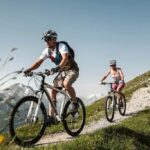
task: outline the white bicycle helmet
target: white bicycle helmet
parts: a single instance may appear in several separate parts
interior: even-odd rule
[[[116,60],[110,60],[110,66],[115,65],[116,65]]]
[[[44,31],[42,39],[46,40],[54,38],[58,39],[57,38],[57,33],[56,32],[52,30],[49,30],[45,32]]]

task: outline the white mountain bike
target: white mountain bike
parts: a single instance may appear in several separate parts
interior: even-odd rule
[[[105,100],[105,111],[106,119],[110,122],[112,122],[114,117],[114,114],[117,107],[119,111],[119,113],[123,116],[124,116],[126,111],[126,102],[125,95],[122,93],[118,93],[120,94],[120,98],[118,99],[117,100],[117,96],[116,96],[118,92],[112,88],[112,85],[113,83],[102,82],[101,84],[106,85],[108,85],[110,90],[108,93],[108,95]]]
[[[11,136],[18,145],[25,146],[29,146],[36,143],[42,136],[44,133],[45,129],[47,126],[47,112],[43,102],[42,101],[43,94],[45,94],[50,103],[52,108],[53,108],[56,115],[55,117],[57,121],[58,122],[62,122],[63,125],[65,130],[69,135],[74,136],[79,135],[82,130],[85,124],[86,113],[84,104],[80,98],[76,98],[79,106],[77,111],[72,111],[72,102],[66,91],[67,90],[61,90],[50,85],[46,83],[45,84],[46,73],[38,72],[37,73],[33,73],[33,77],[35,76],[39,76],[42,78],[40,87],[35,96],[28,96],[24,97],[18,101],[11,113],[9,125],[10,133]],[[63,95],[64,95],[64,99],[61,104],[60,113],[57,110],[53,102],[52,101],[48,91],[47,88],[55,90]]]

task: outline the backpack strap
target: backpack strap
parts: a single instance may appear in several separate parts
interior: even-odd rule
[[[48,48],[48,55],[51,56],[51,50],[52,49]]]
[[[117,68],[118,72],[120,69],[121,68]]]
[[[59,50],[59,42],[56,42],[56,51],[58,54]]]
[[[117,73],[121,74],[120,73],[120,68],[117,68]]]
[[[72,58],[74,59],[75,56],[74,51],[66,41],[60,41],[56,43],[56,51],[58,54],[59,50],[59,43],[62,43],[66,45]]]

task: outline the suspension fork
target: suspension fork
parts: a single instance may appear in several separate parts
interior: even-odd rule
[[[50,103],[52,108],[54,109],[54,112],[57,116],[58,114],[58,113],[54,104],[52,101],[48,91],[45,87],[44,90],[44,91]]]
[[[61,106],[60,111],[60,115],[62,115],[64,107],[67,101],[67,99],[69,99],[67,95],[65,94],[64,93],[64,98],[62,103]]]
[[[41,104],[44,91],[42,91],[42,93],[38,99],[38,103],[34,114],[33,115],[33,121],[36,122],[36,119],[39,108]],[[33,112],[34,106],[34,102],[32,101],[30,105],[30,106],[27,116],[27,121],[30,116],[31,118],[31,116]]]
[[[115,93],[114,92],[112,97],[113,99],[113,107],[115,107],[117,103],[117,101]]]
[[[66,102],[66,94],[63,100],[60,108],[60,111],[59,116],[57,113],[56,116],[57,120],[60,121],[62,120],[62,117],[64,106]]]
[[[66,103],[66,95],[62,102],[60,110],[60,115],[62,115],[65,103]]]

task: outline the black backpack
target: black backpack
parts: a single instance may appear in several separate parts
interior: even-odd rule
[[[66,41],[60,41],[56,43],[56,50],[58,53],[58,49],[59,43],[62,43],[66,45],[72,58],[74,59],[75,55],[74,51],[69,45]]]

